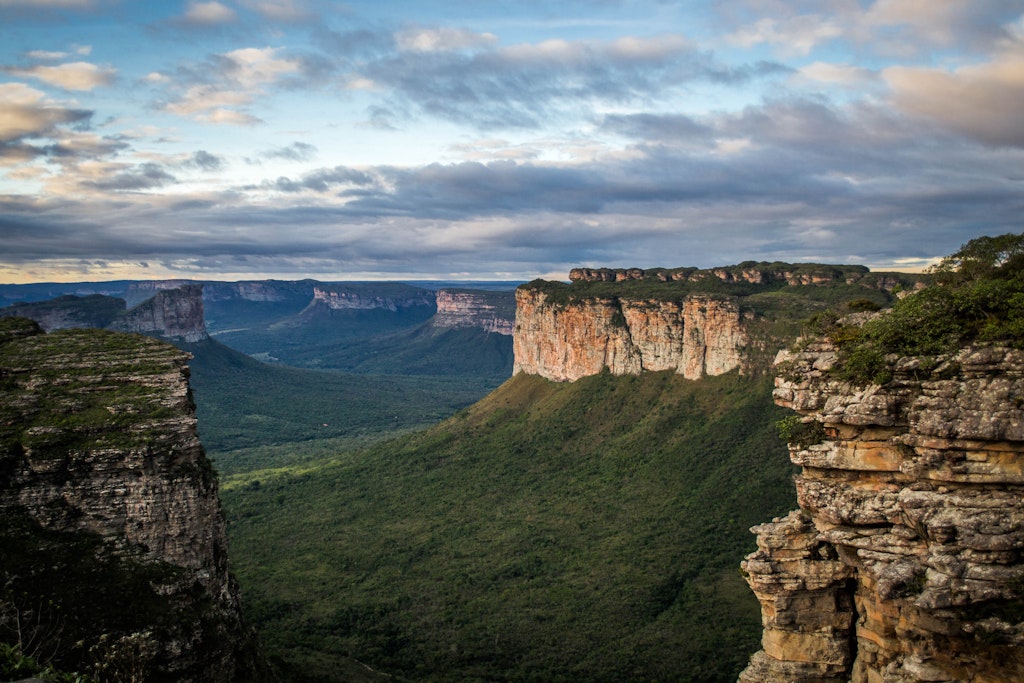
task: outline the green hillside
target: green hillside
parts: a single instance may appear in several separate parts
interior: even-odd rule
[[[245,465],[235,461],[253,459],[252,449],[270,445],[324,439],[341,439],[357,442],[435,423],[479,399],[499,383],[495,380],[428,376],[408,377],[357,375],[303,369],[261,363],[212,339],[192,344],[180,343],[180,347],[194,355],[190,368],[201,438],[222,472],[231,472]],[[288,460],[287,454],[281,454],[275,461]]]
[[[790,465],[774,425],[783,412],[770,401],[770,379],[746,379],[731,375],[691,382],[671,373],[650,373],[637,377],[592,376],[566,385],[519,374],[474,406],[435,427],[362,451],[349,451],[307,466],[249,472],[224,479],[221,491],[230,520],[233,565],[243,587],[244,601],[270,652],[290,666],[294,680],[349,681],[349,656],[405,681],[732,681],[756,647],[760,632],[759,610],[736,567],[754,543],[748,527],[794,507]]]

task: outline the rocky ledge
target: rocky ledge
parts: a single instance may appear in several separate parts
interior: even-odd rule
[[[5,548],[0,557],[0,607],[5,618],[14,615],[31,630],[18,633],[18,647],[42,649],[55,664],[93,672],[103,680],[174,681],[258,680],[246,630],[242,626],[237,588],[229,573],[225,521],[218,498],[216,476],[199,442],[186,365],[190,356],[167,343],[138,335],[99,330],[65,330],[46,334],[30,319],[0,319],[0,521]]]
[[[809,683],[813,682],[904,683],[915,681],[990,683],[1024,679],[1024,352],[1010,348],[972,347],[942,358],[889,358],[893,379],[884,385],[855,386],[832,376],[837,351],[824,340],[799,351],[780,354],[774,400],[798,412],[803,422],[791,425],[790,457],[803,471],[796,481],[800,511],[754,528],[759,548],[741,566],[762,607],[763,646],[740,677],[742,683]]]

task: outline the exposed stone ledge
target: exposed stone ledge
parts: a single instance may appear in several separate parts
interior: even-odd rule
[[[995,347],[970,347],[944,358],[890,358],[893,380],[884,385],[855,386],[831,376],[836,350],[824,342],[778,357],[775,401],[822,425],[825,437],[817,444],[790,447],[791,460],[804,468],[796,483],[800,512],[755,528],[759,549],[743,563],[750,585],[761,602],[764,627],[763,647],[740,677],[743,683],[838,681],[858,683],[908,683],[912,681],[1024,681],[1024,437],[1024,351]]]

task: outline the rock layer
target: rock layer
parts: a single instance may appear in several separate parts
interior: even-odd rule
[[[202,285],[188,284],[175,289],[157,291],[153,297],[134,307],[117,320],[106,327],[111,330],[162,336],[169,339],[194,343],[208,338],[205,322]]]
[[[515,322],[515,301],[511,292],[493,292],[441,289],[436,292],[437,311],[431,325],[440,328],[480,328],[488,332],[512,336]]]
[[[514,371],[539,375],[555,381],[571,381],[607,370],[614,374],[638,374],[643,371],[672,370],[690,379],[722,374],[741,367],[748,338],[739,306],[732,300],[703,295],[690,295],[682,301],[634,300],[623,298],[593,298],[567,303],[550,303],[545,292],[521,287],[516,294],[516,322],[513,342],[515,359]]]
[[[762,605],[763,647],[740,677],[742,683],[844,681],[859,683],[904,683],[912,681],[969,681],[973,683],[1024,680],[1024,431],[1024,351],[975,346],[945,358],[890,358],[893,379],[883,386],[854,386],[829,375],[837,354],[827,342],[781,356],[774,400],[802,415],[806,434],[818,434],[790,446],[791,460],[804,468],[796,483],[800,511],[752,529],[758,536],[758,549],[742,565]]]
[[[242,625],[237,588],[229,573],[225,520],[218,501],[216,477],[199,441],[188,382],[187,353],[153,338],[98,330],[68,330],[44,334],[29,321],[15,330],[18,318],[3,322],[9,334],[0,336],[0,517],[7,527],[19,529],[18,540],[27,550],[21,554],[11,551],[0,560],[3,580],[13,596],[28,596],[30,612],[34,601],[62,605],[59,627],[75,635],[59,654],[95,664],[126,665],[119,658],[129,646],[138,666],[144,666],[148,680],[201,681],[253,680],[252,659],[243,654],[249,637]],[[111,590],[106,583],[115,580],[134,587],[133,594],[117,596],[122,606],[89,596]],[[91,547],[86,555],[68,548]]]

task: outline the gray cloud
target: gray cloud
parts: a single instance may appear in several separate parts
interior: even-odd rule
[[[224,161],[219,157],[203,150],[196,151],[186,164],[188,166],[200,169],[206,171],[217,171],[224,167]]]
[[[162,187],[176,182],[176,178],[161,166],[154,163],[143,163],[130,170],[122,172],[101,180],[85,181],[84,185],[99,190],[121,192],[139,191]]]
[[[315,146],[301,141],[296,141],[287,146],[275,149],[262,153],[262,158],[273,159],[280,159],[297,162],[308,161],[316,157],[318,151]]]

